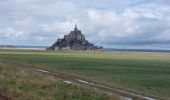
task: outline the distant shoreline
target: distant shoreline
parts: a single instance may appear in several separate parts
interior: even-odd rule
[[[159,49],[122,49],[110,48],[106,48],[105,47],[104,52],[158,52],[162,53],[160,52],[165,53],[170,53],[170,50],[165,50],[161,49],[163,50]],[[0,49],[6,50],[4,49],[9,50],[45,50],[49,47],[47,46],[27,46],[15,45],[17,46],[13,45],[0,45]]]
[[[0,49],[14,50],[46,50],[47,47],[45,46],[28,46],[14,45],[15,46],[11,45],[0,45]]]
[[[47,49],[34,48],[0,48],[0,50],[45,50]]]
[[[120,49],[110,48],[106,48],[108,49],[104,49],[104,51],[109,52],[153,52],[166,53],[170,53],[170,50],[158,49]]]

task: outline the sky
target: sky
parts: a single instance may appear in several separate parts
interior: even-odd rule
[[[103,46],[106,48],[128,48],[151,49],[170,49],[170,0],[0,0],[0,45],[20,45],[43,46],[49,46],[53,44],[58,38],[63,38],[64,35],[69,34],[70,31],[74,29],[75,24],[77,24],[79,28],[86,37],[86,39],[95,44]]]

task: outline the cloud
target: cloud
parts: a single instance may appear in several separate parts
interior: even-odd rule
[[[17,19],[14,24],[16,25],[14,26],[21,27],[28,27],[32,25],[33,24],[33,20],[31,16],[26,16],[28,17],[22,17]]]
[[[64,21],[56,21],[50,24],[46,25],[42,25],[43,30],[47,32],[54,32],[65,33],[63,34],[70,32],[68,31],[72,30],[75,24],[78,23],[78,20],[74,19],[67,19]]]
[[[170,38],[170,7],[168,6],[169,2],[166,0],[123,0],[119,1],[115,0],[85,0],[81,1],[77,0],[50,0],[46,1],[40,0],[2,0],[0,6],[0,23],[0,37],[3,42],[1,43],[9,42],[11,39],[15,41],[10,43],[21,44],[46,45],[50,45],[59,38],[63,37],[64,35],[69,33],[73,29],[75,24],[77,23],[79,27],[86,36],[88,40],[96,44],[103,45],[107,47],[132,47],[141,48],[155,47],[162,48],[169,44]]]
[[[8,39],[11,40],[11,39],[23,39],[26,38],[26,34],[23,31],[16,31],[16,30],[14,30],[12,27],[9,27],[4,30],[1,34],[2,34],[0,38],[5,38],[5,39]],[[3,33],[3,34],[2,33]]]

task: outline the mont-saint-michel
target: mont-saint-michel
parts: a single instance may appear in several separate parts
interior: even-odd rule
[[[59,39],[50,47],[46,49],[49,50],[73,50],[78,51],[76,50],[81,51],[103,51],[103,47],[101,46],[97,46],[92,43],[90,43],[87,39],[86,41],[85,35],[84,35],[80,32],[82,31],[78,29],[77,26],[76,24],[74,30],[69,33],[71,34],[65,35],[63,39]]]
[[[0,3],[0,100],[170,100],[170,0],[1,0]]]

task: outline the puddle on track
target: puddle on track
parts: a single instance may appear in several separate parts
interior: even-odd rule
[[[63,82],[68,84],[72,84],[72,82],[70,81],[64,80]]]
[[[37,69],[38,72],[49,73],[51,72],[45,70]]]
[[[2,63],[4,62],[0,62],[0,65],[4,64]]]

